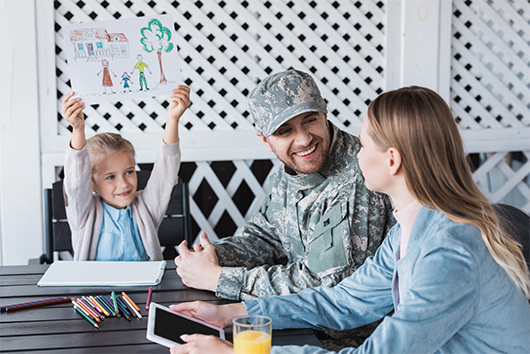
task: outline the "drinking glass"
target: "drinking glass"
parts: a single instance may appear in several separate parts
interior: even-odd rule
[[[233,319],[233,339],[235,354],[270,354],[271,344],[272,321],[269,317],[257,315],[250,315]]]

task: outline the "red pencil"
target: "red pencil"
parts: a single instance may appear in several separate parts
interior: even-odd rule
[[[61,297],[59,298],[54,298],[43,300],[30,302],[11,305],[5,306],[1,308],[1,312],[6,312],[21,309],[34,307],[47,305],[71,301],[71,298],[65,297]]]

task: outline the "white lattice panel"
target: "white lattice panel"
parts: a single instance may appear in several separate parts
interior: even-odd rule
[[[185,141],[187,132],[217,132],[222,135],[237,131],[254,132],[246,101],[247,95],[257,82],[269,74],[292,67],[313,73],[327,102],[331,120],[346,130],[358,133],[367,106],[384,88],[385,1],[374,0],[310,1],[305,0],[243,1],[175,1],[165,0],[139,1],[62,0],[55,1],[57,89],[57,105],[59,113],[61,97],[71,90],[63,46],[61,27],[70,23],[110,20],[167,13],[173,16],[183,76],[186,83],[192,90],[192,105],[181,121],[181,138]],[[192,198],[191,212],[199,228],[216,237],[215,228],[227,214],[235,226],[241,226],[246,218],[259,208],[263,200],[268,178],[260,184],[250,169],[254,159],[232,161],[235,169],[225,189],[205,156],[203,161],[198,161],[189,182],[190,194],[203,193],[205,182],[211,190],[216,203],[204,216],[204,208]],[[162,131],[168,102],[163,97],[88,106],[85,111],[90,135],[103,131],[117,131],[128,137]],[[232,199],[243,182],[254,196],[254,200],[246,210],[240,210]],[[58,116],[57,127],[58,136],[70,136],[68,124]],[[268,177],[277,167],[278,163],[275,159]],[[234,140],[234,149],[241,149]],[[140,151],[143,146],[135,146]]]
[[[474,130],[508,128],[527,129],[530,125],[530,3],[525,0],[497,1],[473,1],[453,0],[453,25],[452,96],[451,107],[461,128]],[[530,166],[528,146],[521,146],[523,152],[514,154],[505,152],[483,155],[481,165],[474,174],[475,180],[492,202],[508,202],[530,212],[530,190],[528,186],[530,177]]]
[[[55,0],[57,91],[57,106],[59,111],[61,96],[70,91],[68,71],[62,51],[62,35],[60,28],[66,24],[167,13],[173,15],[183,77],[192,90],[192,105],[182,119],[181,137],[184,142],[191,133],[214,133],[224,137],[241,132],[254,133],[246,102],[247,95],[257,82],[269,74],[293,67],[313,73],[328,104],[330,120],[346,130],[357,134],[368,103],[385,89],[385,57],[386,25],[387,1],[369,0],[314,1],[306,0],[204,1],[136,0]],[[530,125],[530,50],[530,8],[527,0],[487,1],[453,0],[453,14],[451,107],[461,128],[476,131],[487,129],[527,129]],[[228,220],[237,227],[261,205],[267,180],[259,182],[250,169],[255,159],[251,154],[238,161],[226,155],[233,165],[228,181],[223,185],[206,153],[198,161],[189,179],[192,198],[192,214],[197,227],[215,237],[219,224]],[[117,131],[131,138],[162,131],[168,102],[163,97],[90,106],[86,110],[91,134],[103,131]],[[506,201],[530,211],[528,187],[529,151],[516,154],[491,154],[482,156],[482,164],[473,177],[492,201]],[[243,185],[255,198],[244,210],[232,200]],[[48,123],[57,125],[57,137],[69,137],[68,125],[59,118],[51,117]],[[199,194],[209,195],[215,204],[207,209],[198,198]],[[223,138],[233,151],[240,150],[238,139]],[[277,168],[279,162],[274,161],[268,176]],[[491,174],[496,175],[496,183],[491,183]]]

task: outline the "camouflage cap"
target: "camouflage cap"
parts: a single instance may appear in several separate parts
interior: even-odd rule
[[[284,123],[290,119],[300,114],[313,111],[327,114],[326,104],[313,78],[307,73],[295,70],[288,70],[267,77],[250,93],[248,103],[257,130],[267,137],[271,135]]]

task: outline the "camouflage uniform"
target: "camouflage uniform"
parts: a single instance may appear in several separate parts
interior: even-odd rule
[[[366,189],[357,161],[356,154],[360,147],[358,138],[342,131],[329,121],[332,139],[328,161],[318,173],[307,175],[291,175],[282,168],[270,179],[270,190],[262,207],[235,236],[222,239],[214,245],[222,268],[216,291],[216,296],[228,299],[247,300],[257,297],[291,294],[313,286],[333,286],[354,272],[368,257],[373,255],[394,222],[391,205],[387,196]]]
[[[353,273],[369,256],[373,255],[394,222],[388,197],[368,190],[365,186],[358,164],[356,155],[360,147],[359,139],[345,132],[328,122],[331,139],[328,159],[317,174],[296,174],[284,166],[271,178],[269,192],[262,207],[235,236],[217,241],[215,246],[220,265],[223,266],[216,290],[217,297],[238,300],[248,300],[256,297],[292,294],[307,288],[321,285],[332,286]],[[249,95],[249,106],[257,130],[267,138],[283,124],[292,118],[306,112],[316,112],[327,113],[326,104],[314,80],[306,73],[293,69],[266,77]]]

